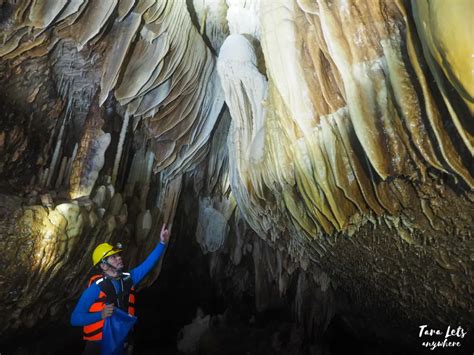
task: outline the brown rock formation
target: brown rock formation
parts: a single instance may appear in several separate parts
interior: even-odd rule
[[[0,244],[2,251],[0,333],[8,334],[58,316],[79,293],[89,271],[91,249],[100,241],[120,241],[125,244],[131,265],[139,261],[157,241],[157,230],[164,220],[172,225],[183,185],[194,184],[193,192],[186,199],[199,199],[196,237],[204,252],[218,252],[231,240],[231,263],[239,265],[243,253],[253,253],[256,280],[268,279],[279,284],[279,294],[287,292],[289,275],[297,268],[304,271],[298,284],[300,307],[294,307],[301,321],[312,290],[316,301],[334,302],[339,288],[352,299],[323,315],[313,314],[322,333],[335,311],[350,315],[355,323],[381,330],[381,334],[394,330],[415,338],[418,324],[432,324],[473,326],[473,227],[474,213],[472,35],[468,30],[473,6],[464,0],[447,7],[443,1],[349,1],[335,0],[187,1],[177,1],[131,0],[0,1],[0,220]],[[269,306],[274,295],[263,286],[255,291],[258,310]],[[451,27],[454,38],[439,29]],[[158,268],[146,284],[157,278]]]

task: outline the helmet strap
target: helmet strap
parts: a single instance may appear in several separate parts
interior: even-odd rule
[[[102,258],[101,263],[106,265],[110,268],[114,270],[115,270],[116,274],[117,272],[117,277],[120,277],[122,274],[122,269],[117,268],[112,265],[109,263],[104,259],[103,260]],[[105,273],[103,269],[102,271],[104,273]]]

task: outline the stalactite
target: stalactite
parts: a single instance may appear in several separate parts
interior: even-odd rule
[[[64,177],[65,171],[67,164],[68,158],[65,156],[64,155],[61,161],[60,167],[57,179],[56,178],[55,189],[59,189],[62,185]]]
[[[140,205],[142,210],[145,210],[148,197],[148,193],[150,189],[150,179],[152,175],[152,172],[153,164],[155,160],[155,156],[153,152],[149,151],[148,150],[144,158],[144,173],[141,191],[140,192]]]
[[[196,240],[200,245],[204,253],[214,252],[221,248],[225,241],[229,230],[228,223],[228,217],[224,216],[219,210],[213,208],[211,199],[206,198],[199,201],[199,211],[198,224],[196,232]]]
[[[69,102],[65,113],[62,122],[59,133],[58,133],[56,145],[53,154],[51,162],[49,169],[49,173],[46,182],[46,187],[50,187],[51,181],[56,170],[57,160],[58,162],[60,152],[62,148],[64,131],[66,123],[68,122],[69,115],[71,114],[71,102]]]
[[[40,177],[40,181],[39,185],[42,187],[44,187],[45,186],[47,181],[47,177],[49,173],[49,168],[47,168],[43,170],[43,172]]]
[[[77,142],[74,147],[72,155],[68,160],[67,166],[64,179],[65,182],[69,183],[71,175],[73,162],[75,161],[77,154],[79,146]]]
[[[155,1],[32,0],[7,2],[10,10],[0,23],[0,78],[6,105],[17,105],[26,115],[4,114],[6,125],[0,129],[0,174],[7,175],[10,166],[31,168],[38,184],[27,189],[17,231],[1,241],[10,268],[2,274],[1,296],[16,291],[21,312],[0,312],[0,329],[36,324],[57,300],[45,292],[48,286],[62,285],[65,300],[78,295],[77,278],[62,278],[58,270],[88,271],[90,253],[95,243],[123,237],[130,246],[131,262],[138,262],[156,244],[162,222],[172,225],[185,176],[192,176],[194,193],[181,198],[201,200],[196,238],[205,251],[212,251],[211,273],[216,275],[221,264],[216,254],[222,250],[237,267],[251,254],[256,272],[257,306],[261,311],[286,294],[288,285],[296,284],[295,315],[309,330],[323,331],[331,314],[332,281],[357,300],[357,311],[375,329],[377,320],[424,319],[436,321],[454,318],[467,323],[471,305],[469,238],[472,225],[472,128],[467,115],[471,110],[468,65],[472,49],[465,39],[470,12],[454,17],[452,10],[470,2],[461,0],[447,10],[445,2],[388,1],[298,0],[227,1]],[[106,99],[124,117],[114,159],[104,166],[105,152],[115,131],[115,122],[104,121],[99,110]],[[66,156],[75,142],[63,142],[83,127],[83,132],[70,157]],[[68,107],[58,134],[47,135],[61,122],[58,117],[66,100]],[[69,183],[72,201],[67,201],[61,186]],[[8,176],[3,183],[14,185],[20,178]],[[239,235],[229,239],[229,224]],[[290,280],[291,273],[301,271],[297,280]],[[157,278],[158,266],[146,284]],[[7,281],[18,274],[18,284]],[[38,140],[38,148],[28,145]]]
[[[122,126],[119,139],[117,146],[117,152],[115,157],[112,175],[112,184],[116,183],[119,166],[122,158],[123,145],[125,140],[129,123],[129,116],[128,112],[126,112],[123,119]]]
[[[84,196],[89,196],[98,177],[100,171],[104,164],[104,154],[111,140],[110,134],[102,131],[103,120],[102,116],[102,112],[98,105],[97,98],[97,93],[92,104],[84,127],[84,131],[80,142],[76,160],[73,161],[70,180],[70,195],[72,199]]]

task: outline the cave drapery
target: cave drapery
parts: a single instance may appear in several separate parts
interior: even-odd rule
[[[0,42],[1,122],[0,129],[1,225],[0,242],[3,251],[0,276],[2,305],[0,331],[5,334],[56,316],[78,296],[90,269],[90,255],[94,246],[101,241],[122,241],[131,264],[137,263],[156,244],[162,222],[172,224],[184,183],[192,182],[195,192],[184,198],[199,199],[197,240],[205,253],[217,253],[228,237],[234,239],[231,261],[238,265],[244,251],[252,244],[257,279],[271,275],[283,295],[288,287],[288,275],[301,267],[319,287],[319,295],[348,292],[366,324],[386,324],[402,332],[406,324],[436,323],[473,325],[472,228],[474,217],[473,37],[471,20],[474,12],[471,0],[356,1],[334,0],[196,0],[192,1],[124,0],[38,0],[18,1],[0,0]],[[248,225],[258,240],[267,243],[274,252],[271,256],[248,237],[245,227],[229,231],[229,225]],[[323,329],[334,313],[314,314]],[[263,310],[271,301],[260,295],[256,307]],[[152,284],[160,272],[157,267],[144,286]]]

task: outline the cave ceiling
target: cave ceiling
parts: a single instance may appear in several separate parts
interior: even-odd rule
[[[367,316],[402,320],[473,324],[473,277],[474,161],[474,105],[472,3],[468,0],[441,1],[243,0],[158,1],[154,0],[40,0],[18,1],[4,0],[0,2],[0,138],[1,216],[0,242],[5,253],[0,274],[2,306],[2,331],[31,326],[49,314],[54,317],[80,290],[89,268],[91,250],[99,241],[120,239],[129,246],[128,259],[136,262],[156,243],[162,221],[172,224],[184,182],[192,178],[195,195],[184,198],[199,199],[197,239],[205,252],[215,252],[228,237],[228,224],[239,218],[283,258],[315,275],[319,283],[350,293]],[[60,296],[51,292],[53,285],[64,291]],[[157,269],[148,284],[159,274]]]

